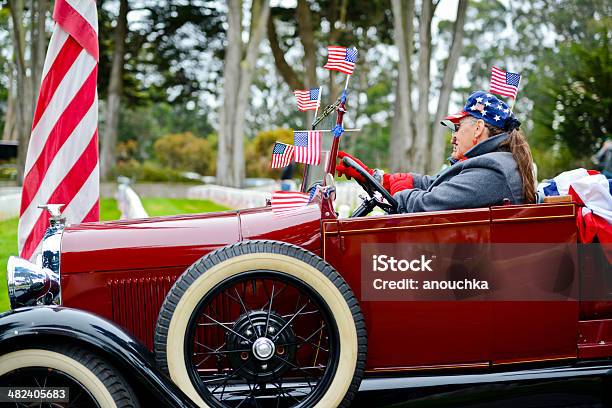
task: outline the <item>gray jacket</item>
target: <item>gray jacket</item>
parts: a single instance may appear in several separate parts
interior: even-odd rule
[[[504,199],[508,198],[512,204],[519,204],[525,202],[522,190],[522,181],[516,162],[510,152],[500,150],[499,145],[509,137],[506,133],[502,133],[486,140],[476,145],[465,153],[467,160],[457,162],[445,169],[435,176],[423,175],[412,173],[415,188],[397,192],[394,197],[399,203],[399,212],[403,213],[486,207],[502,204]]]

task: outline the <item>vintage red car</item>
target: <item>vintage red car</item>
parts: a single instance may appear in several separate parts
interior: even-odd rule
[[[187,406],[192,403],[155,371],[162,370],[197,406],[265,406],[334,407],[350,405],[360,391],[380,390],[371,406],[382,406],[395,389],[409,389],[408,397],[420,400],[433,393],[438,404],[457,406],[483,385],[480,402],[508,398],[512,407],[526,394],[541,394],[541,404],[602,402],[612,366],[612,282],[610,266],[599,247],[577,248],[576,204],[566,201],[528,205],[507,205],[426,213],[394,214],[394,199],[370,176],[365,187],[370,194],[350,218],[339,219],[334,208],[334,170],[339,139],[329,138],[327,166],[309,166],[304,176],[303,191],[314,185],[317,194],[309,205],[291,212],[274,212],[270,206],[238,211],[71,225],[48,236],[61,237],[61,252],[47,247],[47,268],[57,268],[61,296],[53,291],[53,275],[38,269],[38,276],[14,259],[9,266],[10,293],[15,307],[62,301],[60,306],[88,312],[111,321],[59,307],[19,308],[0,319],[0,377],[14,384],[25,377],[14,374],[37,363],[22,358],[36,349],[42,365],[51,363],[58,352],[83,363],[83,349],[111,368],[114,389],[89,391],[94,402],[99,394],[118,406],[136,406],[148,391],[162,404]],[[503,255],[481,272],[501,289],[511,288],[512,294],[505,298],[490,298],[474,292],[451,291],[450,297],[377,298],[364,275],[364,248],[393,244],[408,248],[429,245],[451,255],[453,265],[468,265],[482,248],[519,244],[533,249],[527,257]],[[88,369],[93,375],[71,374],[77,380],[103,378],[99,371]],[[387,211],[386,215],[366,216],[375,205]],[[537,287],[537,297],[516,296],[516,290],[524,294]],[[150,361],[138,342],[154,353],[155,364]],[[595,294],[580,292],[587,281]],[[39,342],[41,333],[48,333],[46,346]],[[445,274],[463,273],[448,267]],[[463,385],[471,391],[461,395]]]

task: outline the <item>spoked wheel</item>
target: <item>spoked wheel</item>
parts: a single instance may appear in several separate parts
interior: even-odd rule
[[[321,391],[327,388],[337,366],[339,356],[338,343],[338,331],[329,309],[315,290],[289,275],[273,271],[252,271],[236,276],[220,285],[202,300],[192,317],[186,342],[186,363],[191,369],[191,379],[197,384],[201,394],[209,404],[236,407],[249,401],[261,406],[282,404],[311,406]]]
[[[332,407],[348,405],[358,389],[365,362],[366,342],[365,327],[356,299],[342,278],[327,264],[313,254],[291,245],[268,241],[254,241],[233,245],[215,252],[197,262],[179,278],[167,297],[161,311],[156,330],[156,356],[160,364],[192,399],[201,405],[212,407]]]
[[[51,397],[52,402],[32,402],[18,403],[11,405],[16,407],[89,408],[97,407],[104,408],[117,407],[130,408],[139,406],[138,401],[133,391],[124,378],[111,366],[97,355],[74,346],[47,346],[17,350],[0,356],[0,385],[7,387],[17,387],[21,389],[25,387],[49,388],[54,387],[67,388],[67,393],[63,395],[59,392]]]

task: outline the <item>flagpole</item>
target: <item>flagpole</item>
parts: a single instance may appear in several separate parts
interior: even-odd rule
[[[512,105],[510,106],[510,110],[513,114],[514,103],[515,104],[517,96],[518,96],[518,91],[520,84],[521,78],[522,80],[522,76],[523,75],[519,76],[519,80],[517,84],[516,94],[514,99],[513,100]]]
[[[312,130],[315,130],[315,125],[319,108],[319,107],[321,103],[322,86],[319,86],[318,102],[317,106],[315,110],[314,117],[312,124]]]
[[[347,76],[347,77],[344,90],[346,90],[348,87],[349,80],[351,76],[350,74],[348,75]]]

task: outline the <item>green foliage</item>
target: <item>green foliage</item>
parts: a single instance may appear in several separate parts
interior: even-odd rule
[[[200,182],[186,178],[179,171],[166,167],[161,166],[157,163],[150,161],[146,161],[142,163],[132,159],[132,160],[119,162],[111,171],[110,179],[115,179],[119,176],[125,176],[140,182],[144,181],[155,182],[170,182],[193,183],[198,183]]]
[[[7,285],[6,280],[6,268],[9,256],[13,255],[17,255],[17,236],[18,218],[13,218],[4,221],[0,221],[0,270],[3,270],[0,274],[0,312],[8,310],[10,306],[8,299]]]
[[[288,128],[279,128],[272,130],[259,132],[253,139],[248,142],[245,148],[246,168],[247,177],[266,177],[279,178],[281,169],[271,169],[270,164],[273,146],[276,141],[289,144],[293,144],[293,130]],[[301,169],[297,169],[295,174],[301,174]]]
[[[189,132],[184,133],[172,134],[161,137],[154,143],[154,149],[156,157],[162,165],[178,171],[191,171],[206,175],[212,175],[215,171],[215,164],[216,152],[209,140],[197,137]]]
[[[610,55],[612,48],[612,34],[610,30],[610,19],[602,21],[591,21],[586,30],[592,34],[580,43],[569,41],[560,44],[558,51],[549,53],[550,58],[544,58],[529,80],[534,86],[530,90],[534,102],[533,117],[535,138],[532,144],[543,151],[543,156],[550,156],[550,145],[558,146],[555,157],[566,160],[567,168],[575,167],[575,163],[583,163],[588,167],[592,166],[588,159],[609,136],[612,125],[612,59]],[[541,131],[543,135],[537,135],[536,131]]]

